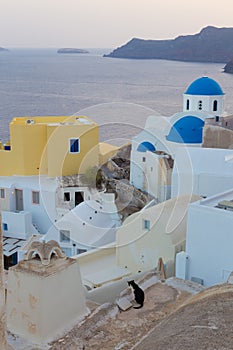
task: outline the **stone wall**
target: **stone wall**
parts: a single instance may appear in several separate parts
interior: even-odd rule
[[[203,131],[203,140],[202,147],[209,148],[233,149],[233,131],[222,127],[211,125],[205,125]]]

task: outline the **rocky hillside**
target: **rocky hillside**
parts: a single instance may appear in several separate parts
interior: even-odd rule
[[[159,324],[155,326],[154,330],[133,349],[136,350],[154,350],[152,349],[161,350],[167,349],[178,350],[215,350],[228,350],[233,349],[232,338],[232,320],[233,304],[232,306],[233,290],[232,285],[223,284],[207,289],[191,298],[187,301],[173,313],[172,313]]]
[[[233,350],[232,338],[233,286],[225,284],[216,286],[197,293],[193,294],[192,285],[184,285],[188,282],[177,281],[170,284],[169,280],[164,283],[159,282],[152,284],[150,279],[147,288],[145,283],[140,284],[145,292],[145,303],[143,308],[137,310],[132,308],[124,312],[120,311],[115,304],[106,304],[96,308],[81,325],[75,327],[63,337],[51,344],[51,350],[93,350],[115,350],[214,350]]]
[[[146,40],[135,38],[130,41],[126,44],[116,49],[109,54],[103,55],[106,57],[122,58],[141,59],[162,59],[197,62],[214,62],[225,63],[231,60],[233,56],[233,28],[217,28],[212,26],[208,26],[200,31],[198,34],[192,35],[180,36],[171,40]]]

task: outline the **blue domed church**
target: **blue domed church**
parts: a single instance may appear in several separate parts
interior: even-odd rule
[[[224,94],[219,84],[214,80],[205,76],[195,80],[195,81],[190,84],[183,96],[183,116],[179,113],[172,118],[171,117],[172,126],[166,138],[169,141],[188,144],[202,144],[202,133],[206,117],[207,118],[215,118],[217,122],[223,113],[223,104]]]
[[[217,117],[221,116],[223,113],[223,98],[224,94],[219,84],[214,80],[205,76],[198,79],[191,83],[184,94],[183,103],[183,111],[205,111],[210,113]]]
[[[132,140],[130,179],[131,184],[140,189],[151,194],[160,202],[170,198],[172,167],[176,152],[178,148],[188,146],[201,147],[203,139],[203,128],[205,124],[205,120],[210,118],[218,121],[223,114],[224,102],[224,93],[218,82],[208,77],[204,76],[193,81],[188,87],[183,95],[183,112],[179,112],[170,117],[154,116],[148,117],[144,130]]]

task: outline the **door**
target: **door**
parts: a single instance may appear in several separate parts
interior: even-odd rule
[[[83,202],[84,200],[84,192],[80,191],[79,192],[75,192],[75,206],[76,206]]]
[[[15,199],[16,207],[16,211],[22,211],[24,210],[23,203],[23,190],[17,189],[15,189]]]

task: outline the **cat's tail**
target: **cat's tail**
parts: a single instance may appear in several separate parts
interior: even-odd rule
[[[143,307],[143,304],[140,305],[136,307],[132,307],[135,309],[139,309]]]

